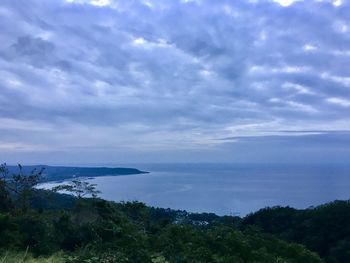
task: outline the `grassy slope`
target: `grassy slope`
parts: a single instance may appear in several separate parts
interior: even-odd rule
[[[49,257],[44,257],[34,258],[29,254],[25,252],[13,252],[5,251],[0,257],[0,263],[63,263],[66,261],[65,260],[62,256],[62,254],[56,254]]]

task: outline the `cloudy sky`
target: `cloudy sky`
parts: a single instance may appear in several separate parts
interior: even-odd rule
[[[129,0],[0,0],[0,160],[9,163],[88,164],[138,162],[302,162],[345,162],[350,158],[350,1],[329,0]]]

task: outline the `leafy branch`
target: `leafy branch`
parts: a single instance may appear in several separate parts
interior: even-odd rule
[[[51,190],[55,192],[59,192],[62,191],[67,192],[75,196],[80,199],[87,196],[91,196],[95,199],[101,192],[96,189],[96,184],[92,184],[86,181],[82,181],[81,179],[76,179],[74,180],[73,180],[67,184],[58,185],[58,186],[52,188]]]

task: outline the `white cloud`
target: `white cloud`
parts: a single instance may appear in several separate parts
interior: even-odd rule
[[[342,5],[343,3],[343,1],[341,0],[334,0],[333,3],[334,6],[338,7]]]
[[[306,51],[312,51],[317,50],[317,46],[308,44],[307,44],[303,46],[303,49]]]
[[[329,74],[330,73],[324,72],[326,73],[322,73],[321,76],[323,79],[330,80],[343,85],[346,86],[350,87],[350,77],[344,76],[346,77],[342,76],[338,76]]]
[[[68,3],[85,4],[90,4],[94,6],[98,6],[100,7],[107,6],[111,5],[111,0],[63,0]]]
[[[343,33],[343,34],[348,32],[349,28],[348,22],[343,21],[339,20],[333,23],[333,27],[336,32]]]
[[[343,107],[350,107],[350,100],[342,98],[339,98],[334,97],[326,99],[327,101],[327,102]]]
[[[133,45],[144,45],[146,42],[147,41],[143,38],[142,37],[134,39],[133,43],[135,44]]]
[[[296,2],[300,1],[304,1],[302,0],[272,0],[275,2],[279,4],[284,7],[290,6],[291,5]]]
[[[108,6],[110,4],[110,0],[91,0],[91,4],[93,5],[100,6]]]
[[[287,82],[282,85],[282,88],[286,89],[290,89],[294,90],[299,94],[316,95],[316,93],[311,91],[310,90],[309,88],[302,85],[297,84],[288,82]]]
[[[301,73],[305,72],[310,71],[310,68],[305,66],[298,66],[284,65],[280,67],[261,66],[257,65],[254,65],[249,68],[249,71],[253,74],[259,73],[260,74],[269,74],[288,73]]]

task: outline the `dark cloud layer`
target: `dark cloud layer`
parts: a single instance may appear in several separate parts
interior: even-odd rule
[[[348,140],[338,145],[338,139],[350,137],[346,131],[350,129],[350,17],[348,1],[280,1],[258,0],[254,1],[168,0],[80,0],[24,1],[2,0],[0,7],[0,158],[11,161],[22,159],[29,162],[46,161],[68,162],[74,158],[79,162],[172,161],[229,161],[233,159],[243,161],[259,160],[259,152],[271,160],[276,157],[276,147],[280,149],[280,155],[288,153],[293,145],[298,145],[297,153],[319,151],[311,159],[319,160],[328,149],[335,160],[344,155],[344,145],[349,146]],[[311,145],[307,143],[311,136],[316,138]],[[237,138],[223,141],[219,138]]]

